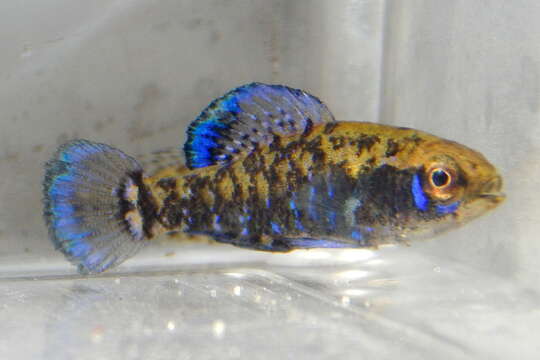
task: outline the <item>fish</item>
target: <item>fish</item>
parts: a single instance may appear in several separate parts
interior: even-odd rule
[[[61,145],[45,166],[43,185],[43,214],[52,243],[83,274],[96,274],[119,265],[161,234],[183,234],[182,241],[193,235],[201,235],[217,242],[260,251],[287,252],[297,249],[326,248],[374,248],[387,244],[407,244],[414,239],[423,239],[460,226],[496,207],[503,201],[502,178],[494,166],[480,153],[460,144],[414,129],[367,122],[337,121],[323,102],[307,92],[282,85],[251,83],[233,89],[210,103],[189,126],[184,146],[185,164],[177,163],[147,174],[136,159],[111,146],[82,139],[73,140]]]

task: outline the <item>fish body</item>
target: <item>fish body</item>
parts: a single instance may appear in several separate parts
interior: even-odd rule
[[[179,230],[183,232],[209,235],[220,241],[262,250],[285,251],[297,248],[318,247],[357,247],[374,246],[387,242],[406,241],[410,234],[418,230],[435,229],[438,222],[447,217],[452,218],[452,224],[459,221],[456,214],[449,212],[433,203],[421,208],[416,204],[412,190],[414,177],[422,165],[417,153],[432,146],[447,146],[451,149],[454,145],[422,132],[369,123],[351,122],[320,124],[307,132],[290,136],[277,137],[270,146],[253,151],[226,166],[214,165],[183,174],[176,174],[167,169],[144,181],[155,203],[155,222],[150,236],[166,231]]]
[[[187,168],[178,164],[147,175],[134,159],[106,145],[81,140],[64,145],[46,167],[46,179],[44,183],[45,216],[53,242],[83,272],[100,272],[126,259],[143,244],[163,233],[203,234],[221,242],[252,249],[279,252],[305,248],[342,248],[375,247],[381,244],[407,242],[459,226],[495,207],[505,197],[500,193],[502,181],[495,168],[480,154],[462,145],[416,130],[363,122],[337,122],[323,103],[305,92],[283,86],[253,83],[233,90],[210,104],[190,126],[185,147]]]

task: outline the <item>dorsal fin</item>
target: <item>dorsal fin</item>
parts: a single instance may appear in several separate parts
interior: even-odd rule
[[[212,102],[188,128],[188,138],[184,147],[188,168],[198,168],[218,164],[226,164],[232,162],[238,154],[249,152],[261,145],[270,145],[276,135],[291,135],[301,133],[312,126],[323,123],[335,121],[333,116],[326,106],[317,98],[301,90],[291,88],[281,85],[268,85],[260,83],[252,83],[237,88]]]

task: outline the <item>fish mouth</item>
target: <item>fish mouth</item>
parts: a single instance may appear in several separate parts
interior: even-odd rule
[[[479,195],[478,194],[478,198],[492,203],[496,205],[500,203],[505,200],[506,196],[507,195],[501,192],[496,192],[498,193],[483,193]]]
[[[489,193],[482,193],[474,196],[464,203],[462,207],[457,211],[459,217],[459,221],[464,223],[476,218],[487,212],[492,210],[497,207],[503,202],[506,197],[505,193],[499,192],[491,192]]]
[[[481,193],[476,197],[485,201],[493,203],[494,205],[498,204],[506,199],[506,195],[501,191],[502,187],[502,178],[498,175],[491,178],[487,183],[483,184]]]
[[[480,187],[479,191],[470,195],[469,200],[464,205],[460,212],[462,221],[467,221],[475,218],[495,208],[505,200],[506,194],[502,192],[502,178],[498,175],[493,177],[488,181],[484,182]]]

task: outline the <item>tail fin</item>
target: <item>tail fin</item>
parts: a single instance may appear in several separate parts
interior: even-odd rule
[[[45,166],[45,175],[43,184],[44,204],[44,217],[48,227],[50,237],[56,248],[62,252],[68,260],[77,266],[80,273],[99,273],[122,262],[134,254],[145,242],[144,216],[138,206],[142,183],[142,170],[137,161],[122,152],[107,145],[83,140],[75,140],[61,146],[55,155]]]

